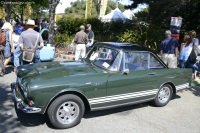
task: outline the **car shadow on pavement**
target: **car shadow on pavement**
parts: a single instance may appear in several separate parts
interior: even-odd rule
[[[149,102],[144,103],[140,104],[129,105],[121,107],[117,107],[115,108],[102,110],[91,112],[84,113],[86,114],[82,117],[87,119],[89,118],[98,117],[108,115],[114,114],[121,115],[130,115],[128,114],[132,112],[129,111],[136,109],[146,107],[150,105]]]
[[[20,110],[17,110],[15,106],[16,114],[17,114],[17,118],[16,120],[20,122],[23,126],[29,127],[41,125],[46,123],[46,120],[44,115],[40,114],[29,114],[25,113]]]
[[[173,94],[172,97],[171,101],[172,100],[181,98],[179,95],[175,94]]]
[[[12,130],[13,129],[15,129],[17,127],[21,127],[20,123],[16,122],[16,118],[13,115],[13,104],[12,99],[13,97],[11,91],[9,90],[10,86],[6,83],[2,83],[2,82],[1,80],[0,87],[0,131],[1,133],[5,133]],[[17,131],[12,131],[15,132]],[[2,76],[1,78],[3,78]]]
[[[194,86],[188,89],[187,90],[192,92],[195,96],[200,97],[200,87],[198,86]]]
[[[48,127],[52,127],[51,126],[46,118],[46,115],[38,114],[28,114],[24,113],[20,110],[16,109],[16,107],[14,103],[14,98],[11,91],[10,86],[8,83],[2,83],[1,81],[0,86],[0,131],[1,133],[12,132],[18,132],[17,129],[23,131],[22,129],[24,129],[27,127],[37,126],[40,125],[47,124]]]

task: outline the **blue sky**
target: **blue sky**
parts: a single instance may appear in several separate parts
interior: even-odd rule
[[[63,4],[58,4],[60,5],[57,6],[56,13],[64,13],[65,8],[69,7],[71,2],[78,1],[76,0],[59,0],[61,1],[59,2]],[[127,5],[133,3],[129,0],[120,0],[118,1],[124,5]],[[141,6],[141,7],[135,10],[132,12],[136,12],[142,7],[143,7],[145,6]]]

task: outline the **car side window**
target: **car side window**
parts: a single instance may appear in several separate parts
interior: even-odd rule
[[[125,52],[124,55],[124,61],[122,62],[126,63],[124,65],[125,69],[128,69],[130,71],[147,70],[148,68],[148,53],[146,52],[136,52],[128,51],[130,52]]]
[[[113,63],[114,62],[114,65],[116,67],[112,67],[112,70],[116,70],[116,68],[117,70],[116,65],[114,61],[115,61],[115,60],[119,58],[116,58],[118,54],[118,50],[117,52],[116,50],[104,47],[96,47],[96,49],[94,49],[94,50],[91,54],[90,56],[89,54],[89,60],[93,62],[97,65],[104,68],[108,68],[107,69],[111,67]]]
[[[164,67],[161,63],[157,58],[154,58],[156,57],[151,54],[149,54],[149,67],[150,69],[155,68],[164,68]]]

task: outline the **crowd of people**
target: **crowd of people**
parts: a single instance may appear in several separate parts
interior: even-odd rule
[[[196,72],[200,70],[198,58],[197,58],[199,53],[200,53],[199,45],[199,41],[197,37],[196,39],[196,33],[194,30],[186,32],[184,36],[183,42],[182,42],[180,46],[178,42],[175,38],[171,37],[171,31],[169,30],[168,29],[165,33],[166,37],[161,43],[160,50],[160,54],[164,63],[167,64],[169,68],[177,68],[178,66],[181,68],[192,68],[194,76],[194,80],[196,77]]]
[[[10,24],[12,23],[0,21],[0,25],[1,33],[5,32],[6,35],[5,40],[6,38],[5,44],[0,45],[0,76],[3,76],[8,73],[7,72],[6,67],[9,62],[10,62],[12,54],[14,57],[14,64],[15,68],[21,65],[26,64],[35,63],[40,62],[40,49],[42,49],[44,45],[43,42],[43,40],[41,36],[38,32],[37,30],[33,30],[37,27],[34,20],[28,20],[26,23],[26,28],[25,28],[18,22],[14,25]],[[25,55],[27,50],[33,55],[33,58],[30,60],[26,59],[28,58],[22,55]],[[30,51],[31,49],[31,53]]]
[[[40,49],[42,49],[44,45],[42,37],[39,33],[38,22],[33,20],[28,20],[25,27],[21,26],[20,22],[18,22],[14,25],[8,22],[2,23],[4,22],[0,21],[0,26],[1,32],[6,32],[6,40],[4,46],[0,45],[0,76],[7,74],[6,67],[9,62],[10,62],[12,53],[14,56],[14,66],[17,67],[21,65],[30,63],[31,61],[27,61],[23,55],[25,55],[27,49],[34,49],[34,56],[31,63],[36,63],[40,62]],[[194,78],[196,78],[196,74],[200,69],[199,59],[197,58],[200,53],[199,42],[198,38],[196,38],[196,31],[189,31],[185,33],[183,41],[180,46],[176,39],[171,36],[172,35],[170,30],[167,30],[165,33],[166,38],[161,42],[160,50],[160,54],[162,59],[164,63],[168,65],[169,68],[178,68],[176,67],[185,68],[192,68],[194,74]],[[87,31],[88,31],[86,35],[85,31],[85,26],[83,25],[80,26],[80,31],[76,33],[73,42],[77,43],[76,44],[75,56],[75,60],[79,60],[85,56],[87,50],[94,42],[94,32],[92,31],[92,27],[91,23],[86,25]],[[41,25],[43,29],[47,27],[46,21],[43,21]]]
[[[28,20],[25,27],[20,24],[20,22],[12,23],[0,21],[0,28],[1,32],[6,32],[6,40],[5,44],[1,45],[0,46],[0,76],[5,76],[3,75],[7,74],[6,67],[9,62],[10,62],[12,54],[13,55],[14,69],[21,65],[32,63],[36,63],[41,62],[40,59],[40,49],[42,49],[44,45],[43,40],[41,36],[38,32],[40,31],[38,26],[38,22],[33,20]],[[87,24],[86,26],[88,31],[87,35],[85,32],[85,26],[80,26],[80,31],[76,33],[75,38],[74,36],[74,41],[76,44],[76,49],[75,53],[76,57],[75,60],[79,60],[85,56],[86,54],[87,49],[93,44],[94,40],[94,31],[93,33],[91,24]],[[24,55],[25,55],[27,50],[31,50],[29,49],[34,50],[34,56],[31,62],[24,59]],[[45,20],[41,23],[42,29],[47,28],[47,25]]]

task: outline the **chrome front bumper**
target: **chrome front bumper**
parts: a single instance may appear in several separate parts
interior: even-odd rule
[[[13,94],[13,95],[15,99],[17,109],[19,109],[26,113],[37,113],[41,112],[41,108],[31,107],[28,105],[24,104],[24,102],[20,99],[17,97],[16,92],[16,83],[11,83],[11,87]]]

